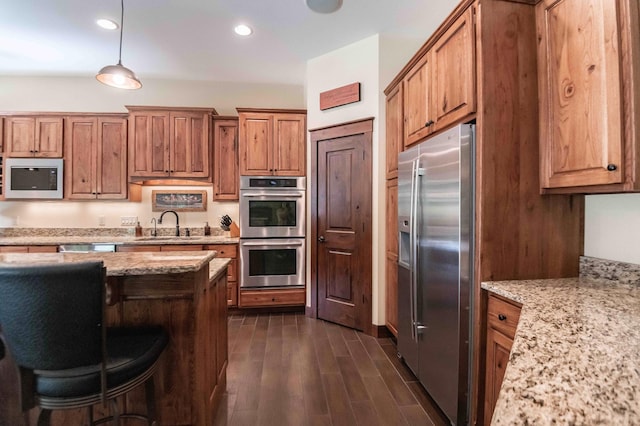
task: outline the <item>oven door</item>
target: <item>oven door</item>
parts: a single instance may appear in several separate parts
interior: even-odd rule
[[[240,238],[300,237],[305,236],[305,192],[298,190],[289,191],[281,190],[243,190],[240,194]]]
[[[305,258],[305,241],[303,237],[293,239],[264,239],[240,240],[241,288],[257,287],[281,287],[304,286],[305,276],[304,272]]]

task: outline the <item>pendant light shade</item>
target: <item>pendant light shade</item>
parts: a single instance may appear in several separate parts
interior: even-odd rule
[[[96,76],[97,81],[109,86],[124,89],[132,90],[141,88],[142,84],[132,70],[123,66],[121,60],[123,31],[124,21],[124,0],[121,0],[121,11],[120,36],[119,59],[117,65],[109,65],[102,68]]]

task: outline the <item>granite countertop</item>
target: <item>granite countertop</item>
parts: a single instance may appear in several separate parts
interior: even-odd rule
[[[638,276],[612,276],[612,269],[602,268],[584,272],[583,265],[594,258],[581,259],[581,276],[576,278],[489,282],[482,283],[482,288],[522,304],[522,309],[503,383],[493,416],[492,424],[640,424],[640,288]]]
[[[23,245],[53,245],[76,244],[85,244],[104,243],[120,245],[157,245],[194,244],[235,244],[239,242],[239,238],[235,238],[223,236],[203,236],[181,237],[164,236],[154,237],[146,236],[142,237],[124,236],[13,236],[11,237],[0,237],[0,246]]]
[[[223,269],[227,267],[231,260],[230,258],[215,258],[210,261],[209,266],[209,275],[210,279],[214,278],[221,273]]]
[[[15,265],[30,265],[75,262],[102,260],[106,268],[107,276],[133,276],[140,275],[173,274],[197,271],[213,260],[216,255],[216,251],[194,251],[118,253],[119,252],[93,253],[10,253],[0,254],[0,266]],[[216,262],[218,272],[222,268],[221,263]]]

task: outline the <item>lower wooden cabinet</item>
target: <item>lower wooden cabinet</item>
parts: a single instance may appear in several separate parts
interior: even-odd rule
[[[298,306],[306,304],[306,292],[304,288],[299,289],[281,289],[249,290],[240,290],[239,305],[241,307],[262,307],[285,306]]]
[[[485,387],[484,425],[490,425],[496,402],[500,391],[510,354],[520,313],[520,306],[506,300],[489,294],[487,306],[487,330],[486,353]]]
[[[227,269],[227,306],[238,306],[238,289],[237,270],[238,266],[237,257],[238,244],[218,244],[216,245],[206,245],[202,248],[205,250],[213,250],[217,251],[217,257],[222,258],[227,258],[231,259]]]
[[[54,246],[0,246],[0,253],[54,253],[58,252],[58,245]]]

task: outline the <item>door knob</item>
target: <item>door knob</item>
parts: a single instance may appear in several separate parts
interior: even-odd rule
[[[318,239],[318,241],[322,243],[326,241],[325,240],[324,236],[320,236]]]

